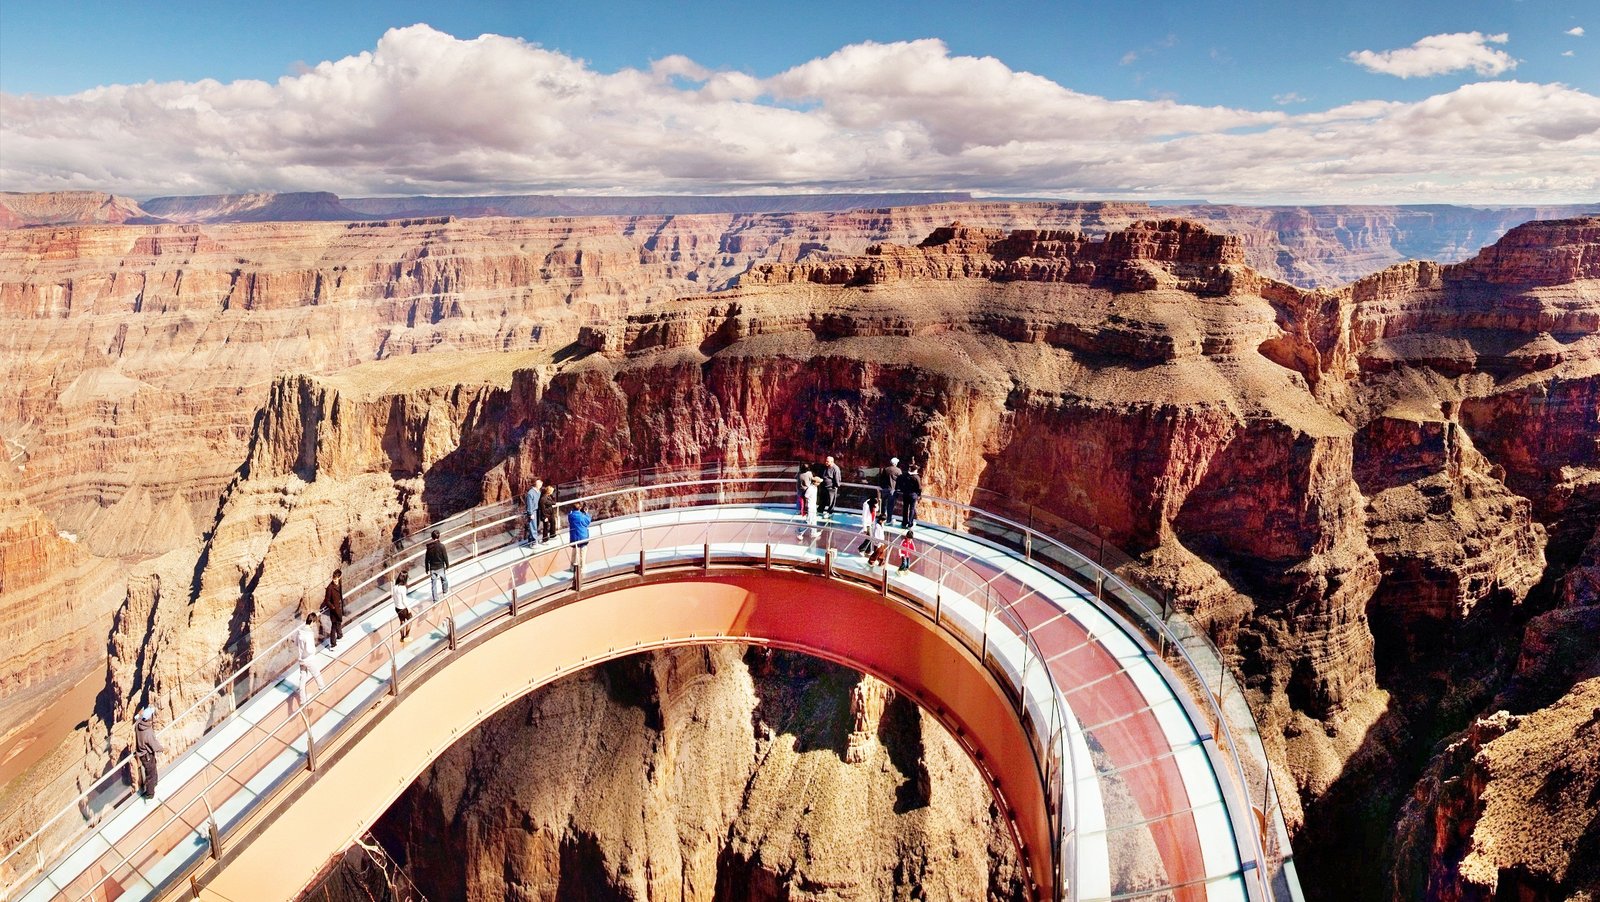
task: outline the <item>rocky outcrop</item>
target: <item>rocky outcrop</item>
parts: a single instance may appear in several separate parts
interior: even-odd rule
[[[33,226],[65,226],[148,221],[149,216],[134,199],[101,192],[85,191],[59,192],[0,192],[0,229],[12,229]]]
[[[977,771],[940,724],[905,700],[888,701],[857,718],[849,701],[864,678],[860,674],[790,653],[722,646],[673,650],[626,658],[562,680],[512,704],[453,746],[412,786],[374,830],[431,900],[474,898],[664,900],[699,902],[919,897],[958,900],[1019,900],[1028,897],[1005,828]],[[857,761],[849,761],[850,734],[870,735]]]

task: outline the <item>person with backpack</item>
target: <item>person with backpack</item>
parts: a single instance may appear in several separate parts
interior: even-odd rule
[[[447,570],[449,566],[448,552],[441,540],[439,530],[431,530],[430,540],[425,549],[424,558],[425,571],[429,574],[433,602],[437,602],[442,596],[448,593]]]
[[[159,777],[157,755],[165,750],[156,733],[153,721],[155,714],[154,705],[148,705],[135,716],[135,756],[141,767],[141,786],[140,795],[147,799],[154,798]]]

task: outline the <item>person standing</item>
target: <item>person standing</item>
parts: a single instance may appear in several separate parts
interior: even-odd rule
[[[590,537],[591,517],[585,512],[583,502],[579,501],[568,514],[569,537],[572,547],[572,567],[575,573],[581,573],[585,564],[586,546]]]
[[[447,570],[449,566],[449,559],[446,547],[441,541],[439,532],[436,528],[430,532],[430,540],[425,549],[424,560],[425,571],[429,574],[432,598],[435,603],[444,595],[448,593],[448,585]]]
[[[834,515],[839,491],[842,484],[842,473],[833,456],[829,454],[825,459],[825,464],[822,476],[822,492],[821,496],[822,514],[831,519]]]
[[[553,485],[545,485],[542,491],[539,502],[539,515],[541,523],[541,541],[552,541],[556,535],[556,519],[557,507]]]
[[[870,494],[863,500],[861,515],[861,526],[860,530],[864,537],[857,551],[865,555],[870,554],[871,546],[871,525],[877,521],[878,498]]]
[[[154,705],[148,705],[135,716],[135,755],[141,767],[141,796],[148,799],[155,796],[158,779],[158,769],[157,754],[166,750],[156,733],[153,721],[155,714]]]
[[[796,502],[798,516],[806,516],[806,489],[813,478],[806,464],[800,464],[796,476]]]
[[[409,637],[409,622],[412,617],[408,592],[408,571],[402,569],[395,574],[391,590],[391,595],[400,627],[399,633],[401,643],[405,642]]]
[[[342,590],[342,569],[336,569],[333,573],[332,578],[325,591],[323,607],[327,611],[330,623],[329,642],[330,648],[336,646],[343,638],[342,627],[345,615],[344,598]]]
[[[539,501],[542,493],[543,479],[535,479],[534,483],[525,494],[525,505],[528,535],[529,543],[538,543],[541,539],[539,513]]]
[[[883,503],[880,507],[879,515],[887,522],[893,518],[899,482],[902,472],[899,466],[897,457],[892,457],[888,466],[880,472],[880,492],[883,496]]]
[[[912,529],[907,529],[902,536],[899,546],[900,558],[898,568],[899,573],[904,574],[910,567],[915,556],[916,550]]]
[[[307,688],[313,680],[317,685],[320,692],[325,688],[317,659],[316,638],[312,626],[316,616],[314,613],[308,615],[304,624],[295,630],[294,641],[297,669],[297,679],[294,692],[296,702],[303,706],[308,699]]]
[[[804,514],[808,524],[814,526],[818,521],[818,493],[821,480],[807,471],[804,474],[802,494],[802,502]]]
[[[909,528],[915,523],[918,502],[922,493],[922,487],[919,468],[914,461],[908,465],[906,472],[900,478],[898,489],[903,505],[902,520],[901,524],[902,528]]]

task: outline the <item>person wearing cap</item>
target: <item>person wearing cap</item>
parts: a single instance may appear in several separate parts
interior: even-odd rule
[[[153,705],[148,705],[135,716],[135,755],[141,767],[141,796],[145,798],[154,798],[158,780],[157,754],[166,750],[157,736],[154,724],[155,709]]]
[[[430,532],[430,540],[425,549],[424,560],[424,567],[429,576],[433,601],[437,602],[442,596],[448,593],[448,582],[446,572],[449,565],[448,553],[440,538],[440,532],[436,529]]]
[[[879,480],[880,492],[884,503],[880,505],[879,516],[886,522],[891,521],[894,514],[899,483],[902,472],[898,465],[899,461],[898,457],[892,457],[888,466],[881,471]]]
[[[336,646],[342,639],[343,634],[342,629],[345,614],[344,599],[342,588],[342,569],[335,569],[325,592],[323,607],[328,613],[330,624],[329,643],[330,647]]]

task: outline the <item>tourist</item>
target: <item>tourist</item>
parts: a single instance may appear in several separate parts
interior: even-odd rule
[[[877,521],[878,500],[875,496],[869,495],[864,500],[862,506],[860,530],[864,537],[858,549],[858,553],[869,554],[871,547],[871,525]]]
[[[869,567],[884,565],[887,557],[887,541],[883,521],[876,517],[872,521],[869,534],[870,548],[867,562]]]
[[[441,541],[439,530],[431,530],[431,539],[425,548],[424,561],[425,570],[429,575],[432,598],[435,603],[448,592],[447,570],[449,566],[449,559],[446,547]]]
[[[557,506],[553,485],[544,485],[539,502],[539,512],[541,541],[553,541],[556,536],[556,522]]]
[[[316,621],[316,613],[307,614],[305,623],[295,631],[294,640],[297,668],[297,681],[295,685],[294,698],[299,705],[304,705],[307,700],[307,689],[311,681],[316,681],[319,691],[325,689],[316,655],[316,638],[311,626]]]
[[[796,493],[797,515],[806,516],[806,489],[812,482],[812,475],[807,465],[801,464],[797,470],[796,479]]]
[[[842,481],[842,473],[833,456],[829,454],[825,459],[825,466],[822,474],[821,513],[831,519],[834,515],[838,496]]]
[[[908,466],[907,470],[900,478],[898,485],[898,492],[903,502],[902,528],[910,528],[916,520],[917,505],[922,491],[920,471],[916,463],[912,462]]]
[[[916,550],[912,529],[907,529],[901,539],[899,546],[900,558],[898,568],[899,573],[904,574],[910,567],[914,558]]]
[[[400,641],[405,642],[409,637],[409,622],[412,617],[409,595],[407,591],[408,577],[408,571],[402,569],[395,574],[391,590],[392,599],[400,626]]]
[[[802,493],[803,512],[808,524],[814,526],[818,521],[818,493],[821,480],[817,477],[813,476],[809,471],[805,471]]]
[[[590,537],[591,517],[586,513],[583,502],[579,500],[568,514],[569,538],[572,549],[572,567],[575,574],[581,573],[585,563],[586,546]]]
[[[893,518],[899,481],[902,472],[899,466],[897,457],[892,457],[888,466],[880,470],[879,481],[880,493],[883,497],[883,503],[880,507],[879,515],[886,522]]]
[[[541,539],[540,531],[539,504],[542,493],[543,479],[535,479],[534,483],[525,494],[525,506],[527,523],[528,539],[529,543],[538,543]]]
[[[344,599],[342,589],[342,569],[336,569],[333,573],[332,578],[325,591],[323,608],[327,611],[330,623],[329,642],[330,648],[337,646],[343,636],[342,627],[345,615]]]
[[[148,799],[154,798],[158,780],[157,754],[166,750],[157,736],[153,722],[155,711],[154,705],[148,705],[135,716],[135,754],[141,768],[141,797]]]

